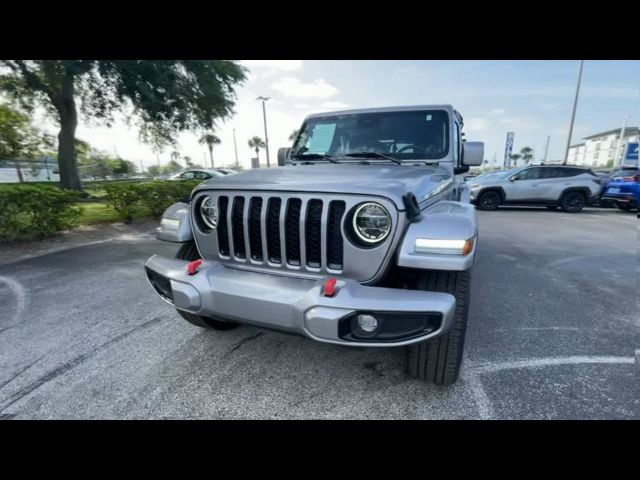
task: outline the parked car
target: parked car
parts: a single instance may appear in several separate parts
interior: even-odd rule
[[[407,347],[407,373],[416,378],[447,385],[456,381],[461,366],[469,306],[471,271],[476,255],[478,230],[476,210],[469,202],[469,191],[461,177],[472,166],[482,164],[484,146],[479,142],[462,142],[463,117],[450,105],[364,109],[307,116],[292,149],[279,149],[278,168],[253,170],[202,183],[193,192],[189,203],[176,203],[165,212],[157,235],[160,240],[182,243],[175,258],[153,255],[145,264],[148,280],[162,299],[173,306],[187,322],[206,329],[227,330],[244,323],[300,334],[317,341],[356,347]]]
[[[538,205],[553,209],[560,207],[566,212],[575,213],[580,212],[585,206],[593,203],[599,198],[601,187],[600,180],[591,170],[574,166],[553,165],[520,167],[499,173],[492,177],[487,177],[478,181],[471,180],[468,184],[471,192],[471,200],[479,209],[488,210],[495,210],[501,205]]]
[[[226,175],[230,175],[240,173],[237,171],[232,169],[224,168],[216,168],[215,170]]]
[[[638,209],[638,205],[640,197],[640,172],[636,169],[625,168],[617,171],[612,174],[611,179],[606,185],[602,197],[602,203],[610,203],[622,210],[629,210]]]
[[[215,170],[199,169],[189,169],[171,176],[170,175],[169,180],[190,180],[194,179],[207,180],[214,178],[220,178],[225,176],[225,174]]]

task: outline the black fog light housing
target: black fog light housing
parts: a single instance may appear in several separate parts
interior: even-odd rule
[[[170,281],[169,279],[146,267],[145,267],[147,276],[151,284],[160,296],[173,303],[173,296]]]
[[[404,341],[436,331],[442,326],[442,314],[433,312],[375,312],[359,311],[341,319],[339,323],[339,337],[345,340],[359,342],[379,343]]]

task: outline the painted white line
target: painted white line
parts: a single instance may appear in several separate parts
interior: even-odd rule
[[[568,357],[557,357],[535,358],[518,361],[514,361],[497,363],[490,363],[474,367],[474,373],[481,374],[488,373],[492,373],[504,370],[530,368],[539,368],[549,366],[564,365],[587,364],[635,364],[635,357],[605,356],[570,356]]]
[[[9,277],[4,276],[0,276],[0,282],[6,284],[16,297],[16,310],[14,314],[10,323],[12,325],[16,323],[22,314],[26,307],[27,303],[27,292],[21,283]]]
[[[483,364],[471,366],[465,372],[464,377],[468,383],[478,409],[479,418],[484,420],[494,418],[493,408],[490,399],[486,393],[481,381],[481,375],[488,373],[493,373],[506,370],[540,368],[549,366],[566,365],[595,364],[640,364],[640,350],[635,350],[635,357],[605,356],[580,356],[558,357],[534,358],[525,360]]]

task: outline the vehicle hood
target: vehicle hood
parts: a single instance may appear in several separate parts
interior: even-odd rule
[[[379,165],[375,164],[364,165],[334,164],[321,164],[289,166],[266,169],[254,169],[234,175],[208,180],[196,187],[196,191],[208,189],[273,191],[332,193],[356,194],[385,197],[394,202],[399,210],[404,210],[403,196],[409,192],[413,193],[420,203],[429,192],[442,186],[452,177],[445,168],[434,166],[401,165],[384,163]]]

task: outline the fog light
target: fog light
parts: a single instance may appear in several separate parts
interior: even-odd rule
[[[364,314],[360,314],[362,315],[358,315],[357,320],[359,327],[364,331],[370,333],[375,331],[378,327],[378,322],[376,318],[370,315]]]

